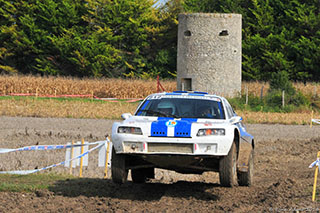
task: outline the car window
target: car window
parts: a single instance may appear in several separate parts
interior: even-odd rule
[[[222,102],[219,100],[204,99],[186,98],[169,98],[163,97],[151,98],[146,100],[140,107],[137,111],[136,116],[149,116],[164,117],[187,118],[196,118],[219,119],[225,119],[225,114],[223,108]]]
[[[225,100],[224,99],[224,103],[226,107],[227,115],[228,113],[228,118],[230,118],[234,116],[234,112],[232,108],[229,103]]]

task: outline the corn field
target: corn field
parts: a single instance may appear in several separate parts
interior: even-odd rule
[[[84,95],[91,94],[100,98],[117,98],[121,99],[132,98],[143,98],[152,93],[157,92],[157,80],[145,80],[131,79],[127,80],[119,79],[81,79],[61,77],[46,77],[24,76],[0,76],[0,94],[5,95],[12,93],[36,94],[51,95]],[[176,83],[173,81],[161,81],[161,85],[168,91],[173,91],[176,87]]]
[[[0,95],[7,95],[11,93],[17,93],[51,95],[93,95],[102,98],[117,98],[121,99],[132,98],[143,98],[152,93],[157,92],[157,80],[126,79],[109,79],[105,78],[99,79],[88,78],[82,79],[67,77],[48,77],[26,76],[19,76],[21,75],[14,76],[0,75]],[[248,94],[256,96],[266,95],[269,88],[269,83],[263,82],[242,82],[242,95],[248,90]],[[320,91],[320,83],[309,83],[305,84],[301,83],[293,83],[294,87],[305,95],[317,95]],[[167,92],[176,90],[176,80],[160,80],[161,84]]]

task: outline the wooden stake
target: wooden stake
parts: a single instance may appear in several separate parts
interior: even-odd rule
[[[70,159],[73,159],[74,155],[74,147],[72,146],[71,149],[71,155]],[[74,162],[70,161],[70,167],[69,174],[72,175],[72,163]],[[72,144],[73,146],[74,144],[74,140],[72,140]]]
[[[82,177],[83,161],[83,157],[81,157],[80,160],[80,168],[79,177]],[[84,150],[84,145],[83,147],[84,143],[84,139],[82,139],[81,145],[82,143],[81,150],[81,156],[83,154]]]
[[[313,189],[312,201],[315,201],[316,191],[317,180],[318,172],[319,168],[318,165],[316,165],[315,172],[314,182]],[[318,152],[317,157],[317,161],[320,157],[320,152]]]
[[[104,175],[104,179],[108,178],[108,164],[109,154],[110,144],[109,140],[107,141],[108,145],[107,143],[106,157],[105,168]]]
[[[246,101],[245,105],[248,105],[248,87],[246,85]]]
[[[263,92],[264,86],[263,84],[261,88],[260,96],[261,102],[263,99]]]

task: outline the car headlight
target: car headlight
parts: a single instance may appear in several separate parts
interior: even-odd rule
[[[135,134],[142,135],[142,131],[141,128],[137,127],[128,127],[120,126],[122,127],[118,127],[118,131],[117,132],[121,134],[121,133],[128,134]]]
[[[225,135],[225,129],[199,129],[198,134],[197,132],[197,136],[202,136],[217,135]]]

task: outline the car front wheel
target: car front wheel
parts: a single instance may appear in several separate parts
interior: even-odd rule
[[[238,182],[240,186],[249,186],[253,183],[252,182],[254,167],[254,151],[252,150],[249,157],[248,166],[248,170],[249,171],[245,172],[238,171]]]
[[[113,147],[112,152],[111,165],[112,181],[115,183],[123,184],[124,183],[127,181],[128,174],[128,170],[126,169],[125,158],[126,157],[125,155],[117,154],[116,153]]]
[[[222,186],[231,187],[237,184],[237,158],[236,147],[234,143],[233,144],[230,149],[228,155],[220,159],[219,166],[219,175],[220,183]]]

